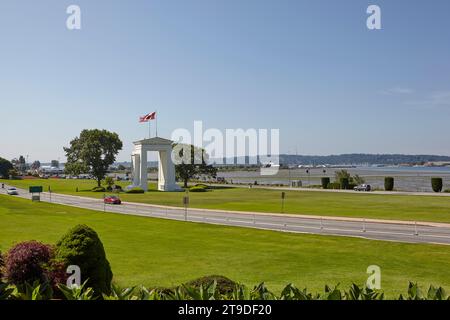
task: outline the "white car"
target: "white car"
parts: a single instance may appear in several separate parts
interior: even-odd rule
[[[14,187],[9,188],[7,190],[7,194],[10,195],[18,195],[18,192],[16,188]]]

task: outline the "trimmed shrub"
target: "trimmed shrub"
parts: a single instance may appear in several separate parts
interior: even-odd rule
[[[96,232],[86,225],[77,225],[66,234],[62,238],[57,244],[56,255],[56,259],[64,264],[66,267],[70,265],[79,265],[81,272],[82,282],[87,281],[87,286],[92,287],[96,295],[107,294],[110,292],[111,282],[113,276],[103,245]]]
[[[349,179],[344,177],[340,179],[340,183],[341,189],[346,190],[350,189],[349,188]]]
[[[201,186],[194,186],[188,189],[190,190],[188,191],[193,192],[207,192],[208,188],[207,190],[207,187]]]
[[[105,188],[100,186],[100,187],[98,186],[96,187],[95,187],[90,191],[95,192],[105,192],[106,190]]]
[[[133,194],[142,194],[146,192],[141,188],[139,187],[134,187],[134,188],[127,190],[126,193]]]
[[[121,186],[119,185],[115,185],[112,187],[113,191],[119,192],[122,192],[123,190]]]
[[[199,183],[194,186],[196,187],[202,187],[207,189],[210,187],[208,185],[201,183]]]
[[[384,181],[384,185],[385,191],[393,191],[394,187],[394,178],[392,177],[385,177]]]
[[[53,248],[49,245],[44,244],[36,241],[30,241],[17,244],[6,253],[5,266],[5,276],[8,282],[20,286],[26,283],[30,284],[36,281],[43,283],[49,282],[47,271],[47,269],[53,256]]]
[[[356,186],[359,186],[357,184],[353,183],[349,183],[348,188],[349,190],[353,190]]]
[[[330,183],[327,185],[327,189],[332,189],[334,190],[341,189],[341,186],[339,182],[332,182],[334,183]]]
[[[441,192],[443,187],[443,182],[442,178],[433,177],[435,178],[431,178],[431,183],[433,191],[439,193],[437,192]]]
[[[191,287],[198,288],[203,285],[203,288],[207,287],[213,283],[215,280],[217,284],[216,290],[217,289],[218,290],[220,294],[228,294],[234,291],[236,287],[236,282],[226,277],[218,275],[210,275],[212,276],[207,276],[196,279],[185,284],[186,286]]]
[[[323,189],[327,189],[329,184],[330,184],[330,178],[328,177],[322,177],[321,180],[321,184]]]

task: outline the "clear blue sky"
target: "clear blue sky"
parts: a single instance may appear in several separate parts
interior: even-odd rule
[[[426,153],[450,155],[450,1],[318,0],[299,1],[227,0],[139,1],[45,0],[35,1],[5,0],[0,2],[0,105],[1,115],[0,156],[10,159],[21,154],[43,161],[64,157],[63,147],[84,128],[103,128],[117,132],[125,143],[118,160],[128,160],[133,141],[143,137],[148,129],[137,121],[139,116],[157,109],[159,113],[159,134],[168,137],[175,128],[192,128],[194,120],[203,120],[206,127],[220,128],[279,128],[281,132],[281,151],[285,153],[330,154],[356,152],[379,153]],[[82,13],[82,28],[79,32],[66,30],[66,7],[71,4],[80,5]],[[369,31],[366,27],[366,9],[369,4],[378,4],[382,10],[382,31]]]

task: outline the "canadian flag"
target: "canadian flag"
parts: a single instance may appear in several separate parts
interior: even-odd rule
[[[153,112],[148,114],[144,116],[142,116],[140,117],[139,120],[140,123],[144,122],[148,122],[150,120],[155,120],[156,118],[156,112]]]

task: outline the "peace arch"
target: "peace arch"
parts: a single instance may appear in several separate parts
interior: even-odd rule
[[[140,187],[147,192],[148,188],[147,153],[156,151],[158,154],[158,190],[163,191],[178,191],[182,189],[176,184],[175,171],[175,167],[172,161],[172,146],[173,142],[170,140],[158,137],[151,138],[134,142],[134,150],[132,154],[133,179],[133,183],[131,187]]]

